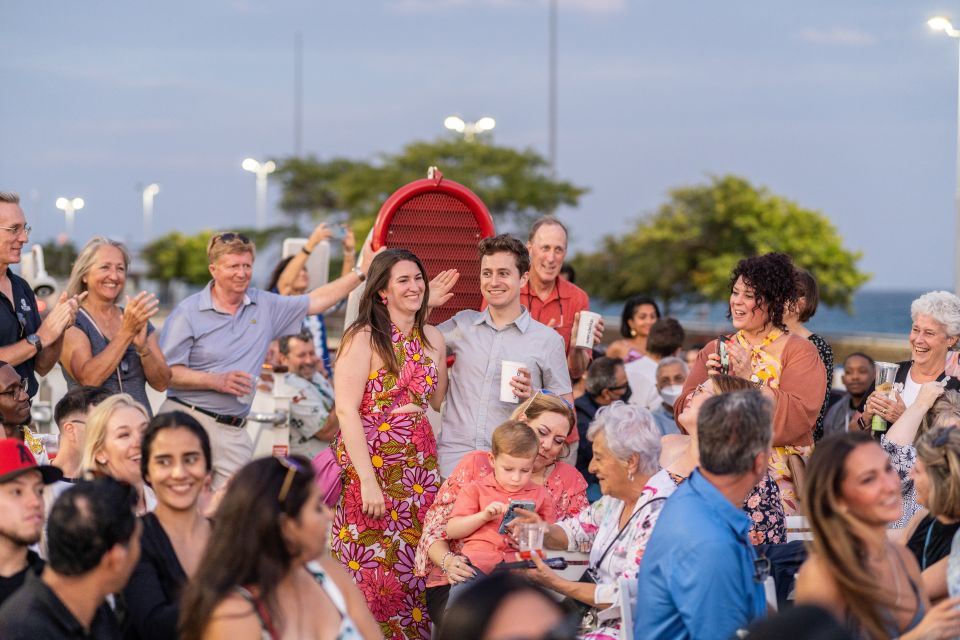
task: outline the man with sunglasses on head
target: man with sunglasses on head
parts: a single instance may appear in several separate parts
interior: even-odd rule
[[[11,271],[10,265],[20,263],[23,247],[28,243],[31,227],[27,224],[16,193],[0,191],[0,360],[10,363],[27,382],[27,393],[32,398],[40,387],[33,373],[46,375],[58,361],[61,352],[63,333],[74,323],[80,302],[87,294],[69,297],[64,292],[46,318],[41,320],[34,292],[28,282]]]
[[[253,454],[253,442],[243,427],[254,396],[256,381],[271,341],[285,335],[297,334],[307,314],[320,314],[345,297],[365,280],[366,272],[358,268],[336,280],[300,296],[281,296],[250,287],[255,255],[255,244],[242,233],[224,232],[212,236],[207,247],[209,269],[212,279],[203,290],[183,300],[165,321],[159,342],[173,373],[167,397],[159,412],[179,410],[188,412],[204,426],[210,435],[214,472],[214,489],[222,486],[232,473],[250,460]],[[362,262],[368,269],[372,252]]]

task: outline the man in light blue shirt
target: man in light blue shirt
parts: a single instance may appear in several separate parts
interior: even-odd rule
[[[697,414],[700,465],[666,502],[644,554],[640,567],[634,627],[634,640],[728,639],[766,613],[764,583],[770,564],[757,556],[748,536],[750,521],[742,510],[743,501],[766,472],[772,437],[772,404],[758,391],[750,390],[724,394],[707,400]]]
[[[449,351],[457,357],[451,370],[448,393],[442,416],[438,452],[441,476],[448,477],[463,455],[472,451],[490,449],[492,431],[508,418],[519,404],[500,400],[501,367],[504,360],[522,362],[526,371],[511,382],[516,396],[522,402],[537,389],[545,388],[573,403],[564,340],[557,332],[533,319],[520,301],[520,289],[527,280],[530,261],[526,247],[518,240],[504,234],[479,242],[481,258],[480,289],[487,306],[483,311],[463,310],[439,326]]]
[[[166,399],[159,412],[187,411],[203,425],[210,435],[214,471],[213,488],[219,488],[234,471],[249,461],[253,454],[253,442],[243,427],[253,399],[256,382],[270,342],[284,335],[297,333],[305,316],[322,312],[346,296],[365,279],[365,272],[357,269],[338,279],[300,296],[280,296],[250,287],[255,251],[254,243],[241,233],[227,232],[214,235],[206,247],[212,281],[201,291],[183,300],[168,317],[161,332],[160,346],[173,372]]]

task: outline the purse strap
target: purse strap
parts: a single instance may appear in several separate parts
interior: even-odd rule
[[[109,345],[110,341],[105,335],[96,323],[93,318],[86,310],[79,306],[78,310],[85,318],[105,343]],[[120,393],[123,393],[123,386],[119,364],[119,362],[115,372],[117,379]],[[125,351],[121,359],[127,355]]]
[[[645,508],[658,501],[663,501],[667,499],[667,497],[656,497],[649,500],[642,505],[635,511],[624,525],[619,531],[615,537],[607,546],[600,558],[595,567],[589,567],[597,571],[610,551],[630,525],[633,521]]]

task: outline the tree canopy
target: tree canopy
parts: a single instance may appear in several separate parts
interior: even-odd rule
[[[650,215],[642,217],[629,233],[604,236],[599,252],[578,254],[574,260],[579,284],[594,295],[609,301],[618,301],[637,294],[651,295],[661,299],[668,308],[672,301],[720,301],[728,298],[730,273],[740,259],[773,251],[790,254],[797,265],[808,269],[819,282],[821,301],[829,305],[850,307],[853,293],[870,278],[856,267],[862,253],[845,249],[836,229],[824,215],[752,185],[744,178],[728,175],[711,178],[708,184],[677,188],[669,192],[669,200]]]
[[[320,160],[315,157],[279,159],[277,174],[283,190],[279,208],[291,214],[309,213],[315,216],[346,213],[358,236],[370,228],[382,204],[392,193],[405,184],[425,177],[428,167],[437,165],[446,177],[471,189],[486,205],[498,224],[508,222],[522,226],[562,205],[576,206],[587,189],[551,177],[546,160],[532,150],[519,151],[508,147],[496,146],[479,139],[469,142],[458,137],[430,142],[421,141],[410,143],[397,154],[381,154],[375,162],[342,158]]]

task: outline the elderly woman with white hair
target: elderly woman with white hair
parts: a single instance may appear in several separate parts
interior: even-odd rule
[[[666,498],[674,492],[675,484],[659,464],[660,434],[652,415],[646,408],[617,401],[598,410],[586,436],[593,444],[593,456],[589,469],[598,478],[602,497],[576,516],[562,520],[548,527],[544,540],[545,548],[590,551],[589,573],[593,582],[573,581],[562,578],[534,555],[535,569],[529,571],[529,577],[549,588],[583,604],[600,610],[585,637],[594,638],[619,638],[621,618],[612,611],[603,611],[621,600],[620,583],[635,586],[642,556]],[[522,522],[537,522],[536,514],[525,512],[518,519]]]
[[[890,424],[895,423],[907,408],[914,403],[923,384],[927,382],[943,381],[947,378],[946,368],[949,352],[957,347],[957,343],[960,338],[960,297],[945,291],[934,291],[922,295],[911,303],[911,317],[912,323],[909,339],[911,350],[910,360],[901,362],[896,381],[902,386],[895,399],[888,398],[884,393],[875,391],[869,396],[865,404],[861,428],[869,429],[873,415],[878,415]],[[960,382],[954,377],[947,381],[946,389],[960,389]]]

